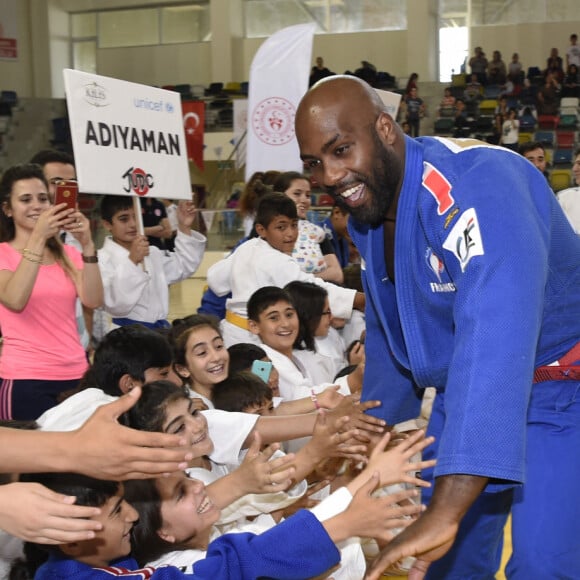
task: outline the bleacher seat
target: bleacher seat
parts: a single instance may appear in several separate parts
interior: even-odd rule
[[[538,115],[538,125],[540,129],[554,129],[558,126],[559,115]]]
[[[565,97],[561,99],[560,106],[562,109],[565,108],[569,108],[574,109],[578,112],[579,104],[579,99],[575,97]]]
[[[60,117],[52,119],[53,137],[50,141],[53,147],[60,150],[70,151],[72,148],[72,142],[70,130],[70,126],[68,117]]]
[[[556,132],[556,143],[558,149],[570,149],[574,148],[576,140],[576,134],[572,131],[560,131],[562,130]]]
[[[561,129],[576,129],[578,120],[576,115],[562,114],[559,118],[558,122],[557,127]]]
[[[573,150],[569,148],[567,149],[556,149],[553,156],[552,163],[554,166],[559,165],[572,165]]]
[[[230,108],[223,108],[218,111],[218,124],[220,128],[233,128],[233,110],[230,106]]]
[[[212,82],[209,86],[205,91],[205,96],[219,96],[223,94],[223,88],[224,86],[222,82]]]
[[[475,122],[475,129],[480,132],[487,132],[492,130],[494,122],[494,117],[490,115],[480,115]]]
[[[248,81],[244,81],[240,83],[240,93],[247,96],[248,95],[249,87],[249,83]]]
[[[555,192],[557,192],[570,187],[571,185],[571,171],[566,169],[554,169],[550,174],[549,179],[551,188]]]
[[[484,99],[496,99],[498,98],[501,91],[501,86],[499,85],[488,85],[484,87]]]
[[[8,106],[13,107],[18,104],[18,96],[16,91],[12,90],[2,90],[0,93],[0,101]]]
[[[520,145],[524,143],[530,142],[533,140],[533,136],[534,137],[532,133],[523,132],[519,132],[518,137],[518,144],[521,144]]]
[[[487,115],[493,115],[498,104],[497,99],[493,98],[484,98],[479,105],[479,110],[480,114]]]
[[[455,123],[455,119],[450,117],[443,117],[436,120],[434,124],[434,130],[435,134],[442,135],[448,135],[452,133],[454,129]]]
[[[534,135],[534,141],[539,142],[546,147],[554,147],[555,135],[554,131],[548,131],[542,130],[544,131],[537,131]]]
[[[241,92],[241,83],[239,82],[235,82],[231,81],[233,82],[227,82],[224,87],[223,91],[228,94],[240,94]]]
[[[188,99],[192,99],[193,97],[191,86],[190,84],[176,84],[173,90],[179,93],[182,100]]]
[[[466,75],[464,74],[453,74],[451,80],[451,85],[455,87],[461,87],[461,88],[465,87],[466,83]]]
[[[519,117],[520,125],[520,131],[526,132],[530,132],[534,130],[536,126],[537,122],[536,118],[530,114],[526,114]]]

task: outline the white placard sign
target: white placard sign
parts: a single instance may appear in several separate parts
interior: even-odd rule
[[[63,71],[77,175],[80,190],[87,193],[146,196],[159,198],[182,199],[191,199],[191,186],[183,126],[180,97],[178,93],[139,84],[73,70],[67,69]]]
[[[390,114],[393,119],[396,119],[401,99],[401,95],[397,93],[392,92],[379,89],[375,89],[375,90],[383,102],[386,108],[386,112]]]

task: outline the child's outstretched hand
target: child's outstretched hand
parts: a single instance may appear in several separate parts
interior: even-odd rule
[[[286,490],[292,486],[295,469],[293,465],[294,459],[294,453],[271,459],[274,454],[281,446],[277,443],[272,444],[261,450],[261,436],[256,431],[254,438],[240,467],[233,472],[236,477],[236,483],[243,494],[256,493],[269,493]]]
[[[348,417],[342,417],[336,421],[330,421],[327,411],[319,410],[311,440],[305,445],[304,449],[308,449],[308,453],[315,459],[317,463],[329,457],[341,457],[366,462],[367,458],[366,453],[367,447],[356,439],[357,429],[345,430],[344,428],[348,421]]]
[[[343,430],[356,429],[360,430],[359,439],[365,439],[365,432],[384,434],[387,423],[383,420],[365,413],[366,410],[381,406],[381,401],[368,401],[360,403],[360,396],[356,395],[350,395],[343,398],[341,402],[329,412],[329,418],[333,421],[339,420],[342,417],[349,416],[348,423],[343,428]]]
[[[380,484],[380,475],[376,471],[357,492],[354,497],[346,512],[352,519],[353,530],[352,535],[356,536],[371,537],[379,540],[390,541],[393,536],[392,530],[406,527],[412,523],[420,513],[425,510],[425,506],[408,501],[418,495],[418,490],[411,489],[375,498],[372,494]]]
[[[358,490],[348,508],[340,514],[322,523],[335,543],[354,536],[371,537],[388,542],[393,538],[392,530],[406,527],[412,523],[416,518],[408,516],[416,516],[424,510],[424,506],[412,504],[402,506],[397,503],[417,496],[418,492],[412,489],[381,497],[374,497],[372,494],[379,484],[379,473],[374,473]]]
[[[429,487],[429,483],[415,476],[414,473],[436,464],[436,460],[409,462],[410,457],[420,452],[434,441],[433,437],[425,437],[425,430],[418,430],[395,446],[385,451],[392,434],[387,433],[371,453],[367,466],[353,482],[360,477],[367,479],[371,473],[379,472],[381,486],[397,483],[408,483],[416,486]]]

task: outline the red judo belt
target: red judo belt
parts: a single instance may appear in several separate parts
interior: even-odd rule
[[[569,351],[555,363],[539,367],[535,370],[533,383],[537,383],[547,381],[558,381],[569,380],[580,381],[580,364],[576,361],[580,361],[580,341]]]

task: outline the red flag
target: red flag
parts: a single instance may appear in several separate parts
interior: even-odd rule
[[[204,144],[204,117],[205,103],[202,101],[187,101],[182,103],[183,122],[188,159],[194,162],[202,171],[204,168],[203,154]]]

